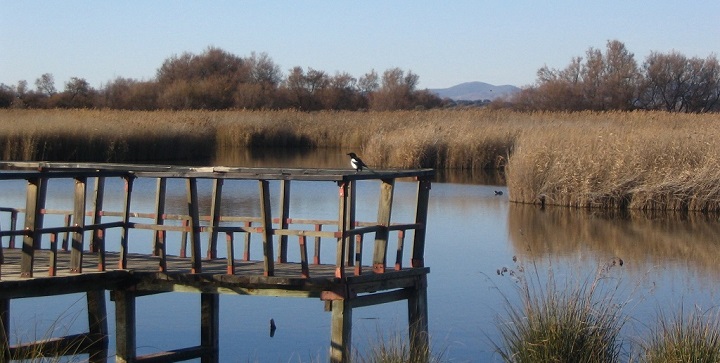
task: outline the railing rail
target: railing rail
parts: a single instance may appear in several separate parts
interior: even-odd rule
[[[235,273],[235,235],[244,234],[242,261],[250,259],[251,236],[259,236],[262,243],[263,272],[265,276],[274,276],[274,264],[288,262],[288,238],[297,236],[300,253],[301,276],[309,277],[309,264],[320,264],[321,239],[335,239],[337,243],[335,255],[335,274],[337,278],[345,278],[345,269],[352,266],[355,274],[362,274],[362,253],[367,234],[375,234],[371,268],[377,273],[385,272],[390,232],[397,232],[397,239],[394,269],[401,269],[405,248],[405,236],[409,230],[414,232],[410,259],[411,267],[423,267],[428,195],[433,171],[429,169],[380,171],[368,173],[340,170],[223,168],[200,168],[106,164],[4,163],[0,167],[18,170],[0,172],[0,181],[26,180],[26,200],[24,208],[0,205],[0,213],[10,213],[9,228],[0,228],[0,241],[8,237],[7,248],[15,248],[15,236],[23,237],[21,273],[23,277],[33,277],[34,255],[44,235],[50,236],[50,275],[56,274],[55,261],[60,233],[65,235],[60,248],[71,251],[71,273],[81,273],[83,254],[89,252],[100,254],[99,270],[105,270],[106,232],[112,228],[120,231],[118,268],[127,269],[128,233],[132,229],[153,231],[153,254],[160,257],[159,271],[167,271],[167,232],[182,233],[179,255],[185,258],[189,241],[190,258],[189,265],[192,273],[202,273],[201,234],[208,233],[206,258],[217,258],[219,234],[225,234],[228,273]],[[292,180],[321,181],[336,181],[338,188],[338,220],[289,218],[290,186]],[[219,213],[223,201],[222,184],[229,179],[257,180],[260,199],[260,216],[224,216]],[[395,181],[400,178],[414,178],[418,185],[415,220],[411,223],[390,223]],[[356,222],[355,211],[356,181],[377,179],[380,183],[377,222]],[[73,179],[75,183],[73,210],[45,209],[49,179]],[[157,183],[154,213],[132,212],[130,203],[136,178],[155,178]],[[188,209],[187,214],[165,214],[165,189],[168,178],[185,179]],[[124,201],[121,211],[104,210],[105,180],[108,176],[124,180]],[[201,215],[197,179],[212,179],[212,195],[209,215]],[[270,202],[269,180],[280,180],[280,205],[274,218]],[[63,215],[63,226],[45,226],[44,215]],[[314,238],[314,252],[310,262],[307,251],[307,238]],[[94,179],[94,190],[88,203],[87,198],[88,179]],[[23,229],[17,228],[18,217],[24,215]],[[120,220],[112,222],[102,222],[102,217],[113,217]],[[93,233],[86,250],[85,233]],[[0,247],[0,264],[4,263]],[[173,225],[165,221],[179,221]]]

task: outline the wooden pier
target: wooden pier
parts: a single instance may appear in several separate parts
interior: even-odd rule
[[[34,354],[59,355],[69,352],[89,354],[91,362],[106,362],[109,336],[104,291],[110,291],[115,310],[116,362],[173,362],[200,358],[202,362],[218,362],[219,322],[219,294],[257,295],[317,298],[331,314],[330,362],[349,362],[350,356],[353,309],[407,299],[410,354],[422,358],[428,348],[427,277],[429,269],[424,262],[425,233],[429,193],[433,169],[358,171],[351,170],[252,168],[70,163],[0,162],[0,189],[4,182],[25,182],[25,203],[19,206],[0,204],[0,210],[10,222],[0,228],[0,361]],[[200,345],[140,356],[136,354],[135,304],[137,296],[176,291],[201,293]],[[14,346],[10,345],[10,300],[60,294],[87,293],[88,329],[87,333]],[[333,182],[337,185],[337,219],[296,219],[289,215],[292,181]],[[223,193],[223,185],[229,180],[257,180],[260,216],[222,215],[220,207],[233,197]],[[391,220],[395,183],[399,178],[417,183],[414,219],[401,224]],[[356,221],[357,182],[379,184],[377,219],[372,221]],[[73,210],[45,209],[50,180],[69,179],[74,181]],[[151,178],[156,186],[153,213],[134,212],[131,203],[134,183],[141,178]],[[170,179],[184,180],[187,198],[187,212],[178,214],[166,214],[166,187]],[[106,210],[103,205],[106,198],[105,181],[111,178],[120,178],[124,184],[121,210]],[[129,252],[129,232],[135,229],[152,231],[152,253],[146,255]],[[198,180],[211,180],[210,205],[200,206]],[[179,251],[168,251],[168,232],[181,236]],[[250,257],[252,237],[262,245],[262,256]],[[321,242],[334,245],[334,256],[321,256]],[[62,224],[50,225],[44,217],[51,214],[64,216]],[[297,243],[298,256],[288,256],[289,243]],[[206,233],[207,251],[202,251],[201,237]],[[279,205],[271,206],[271,193],[279,200]],[[116,231],[118,239],[105,238],[110,231]],[[278,190],[271,188],[271,180],[279,185]]]

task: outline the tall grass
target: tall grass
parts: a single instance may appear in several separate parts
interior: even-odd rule
[[[610,265],[604,267],[591,279],[560,282],[555,279],[554,273],[550,270],[545,283],[535,264],[532,271],[526,271],[522,265],[516,270],[497,272],[501,274],[508,273],[516,279],[519,302],[505,295],[507,316],[498,318],[497,324],[500,334],[500,342],[494,342],[496,349],[503,361],[519,363],[526,362],[619,362],[621,358],[621,345],[620,332],[625,320],[622,314],[622,304],[618,304],[614,299],[617,286],[609,286],[605,277]]]
[[[716,312],[703,312],[695,310],[687,314],[681,309],[679,313],[671,317],[666,317],[663,313],[659,314],[659,322],[651,335],[650,339],[642,345],[643,355],[639,361],[648,363],[683,362],[720,362],[720,315]]]
[[[208,160],[228,149],[239,150],[261,147],[290,148],[352,148],[361,152],[364,160],[374,167],[461,169],[466,170],[507,169],[509,199],[516,202],[588,208],[699,211],[720,212],[720,132],[720,115],[653,112],[546,112],[520,113],[503,110],[471,109],[383,112],[207,111],[19,110],[0,110],[0,156],[5,160],[118,161],[122,162]]]

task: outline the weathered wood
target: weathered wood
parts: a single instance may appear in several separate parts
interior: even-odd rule
[[[290,198],[290,180],[282,180],[280,183],[280,192],[279,211],[280,215],[279,220],[279,229],[284,230],[288,229],[289,208]],[[287,262],[288,244],[288,235],[280,235],[278,238],[278,252],[277,263],[283,263]]]
[[[415,229],[411,259],[411,267],[424,267],[424,256],[427,220],[428,213],[429,193],[431,186],[431,182],[429,178],[426,178],[418,180],[415,222],[423,227]]]
[[[320,236],[316,236],[314,240],[314,249],[313,260],[313,264],[317,265],[321,263],[320,255],[321,245],[321,238]],[[315,224],[315,232],[321,232],[322,230],[322,224]]]
[[[347,219],[348,210],[347,206],[349,202],[349,194],[348,196],[349,188],[348,183],[342,181],[339,185],[339,206],[338,231],[340,235],[337,239],[336,262],[336,270],[335,277],[341,279],[345,279],[345,273],[344,264],[346,252],[346,245],[344,236],[348,229]]]
[[[274,276],[274,270],[273,255],[272,222],[269,188],[269,182],[266,180],[259,180],[260,204],[260,210],[262,221],[261,227],[263,231],[262,235],[264,267],[264,276]]]
[[[159,226],[163,225],[166,218],[165,213],[167,182],[167,178],[157,178],[156,184],[155,203],[155,213],[154,224]],[[160,252],[159,239],[160,235],[156,233],[153,236],[153,253],[157,256]]]
[[[427,278],[425,274],[417,278],[418,282],[416,286],[410,289],[410,295],[408,298],[408,315],[410,350],[410,360],[414,362],[427,362],[429,359],[429,336],[427,298]]]
[[[101,224],[102,220],[102,214],[104,201],[104,197],[105,177],[99,176],[94,178],[95,180],[93,192],[92,215],[92,224],[96,225]],[[100,230],[95,230],[92,234],[89,250],[96,253],[98,249],[97,245],[98,243]]]
[[[113,295],[115,306],[116,328],[116,363],[132,363],[136,362],[136,298],[132,291],[124,290],[114,290]]]
[[[219,295],[215,294],[201,293],[201,345],[204,351],[201,359],[201,363],[218,363],[219,359]]]
[[[190,217],[188,221],[188,226],[190,231],[191,264],[192,262],[191,273],[198,273],[202,272],[201,257],[201,241],[200,236],[198,195],[196,178],[186,178],[187,197],[188,213]]]
[[[125,188],[122,218],[123,226],[121,232],[120,251],[121,257],[119,263],[119,268],[123,269],[127,269],[127,256],[129,252],[128,247],[129,222],[130,214],[130,208],[134,177],[128,176],[124,178]]]
[[[108,347],[109,335],[105,295],[105,290],[91,290],[86,293],[88,320],[88,335],[94,343],[92,347],[93,352],[90,352],[91,355],[99,355],[102,351],[106,351]]]
[[[357,188],[356,181],[350,181],[348,187],[348,198],[346,206],[347,210],[345,217],[346,219],[345,224],[347,229],[352,229],[355,227],[356,219],[356,200]],[[354,264],[355,256],[353,241],[353,237],[348,235],[345,238],[344,242],[346,246],[346,262],[348,266],[352,266]]]
[[[82,273],[82,262],[84,251],[84,243],[85,211],[86,201],[87,179],[83,177],[75,178],[75,184],[74,207],[73,218],[77,229],[73,234],[71,248],[71,260],[70,273]]]
[[[362,275],[362,264],[363,242],[364,239],[362,234],[355,236],[355,252],[354,275]]]
[[[398,233],[398,239],[396,251],[395,268],[396,272],[402,269],[402,263],[404,248],[405,231],[403,230],[399,230]]]
[[[309,270],[309,266],[307,252],[306,236],[299,236],[299,243],[301,262],[301,272],[302,276],[308,278],[310,277]]]
[[[57,244],[58,234],[53,232],[50,236],[50,258],[48,272],[48,276],[56,276],[57,268]]]
[[[234,246],[234,238],[232,232],[226,232],[226,243],[227,265],[227,274],[231,275],[235,273],[235,269]]]
[[[330,353],[330,361],[333,363],[342,363],[349,362],[351,357],[352,309],[350,301],[343,299],[339,299],[331,301],[331,330]]]
[[[384,273],[386,269],[386,262],[388,239],[389,235],[387,229],[390,225],[391,219],[391,214],[394,190],[394,179],[383,179],[381,183],[379,205],[378,210],[377,225],[381,227],[376,233],[375,238],[373,261],[373,270],[377,273]]]
[[[213,179],[212,198],[210,214],[210,226],[207,258],[212,259],[217,258],[217,241],[218,233],[215,227],[219,226],[221,214],[221,207],[222,191],[224,182],[223,179]]]
[[[34,254],[35,250],[40,244],[41,235],[37,232],[37,228],[43,225],[43,218],[42,209],[44,209],[48,179],[38,176],[34,179],[28,179],[26,191],[25,224],[24,222],[25,230],[30,233],[24,235],[22,249],[23,253],[21,265],[21,275],[24,277],[33,277]]]

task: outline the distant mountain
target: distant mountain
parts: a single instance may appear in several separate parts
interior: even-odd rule
[[[480,100],[492,100],[518,92],[520,88],[510,85],[504,85],[498,86],[482,82],[469,82],[442,89],[428,89],[442,98],[449,98],[456,101],[461,100],[473,101]]]

